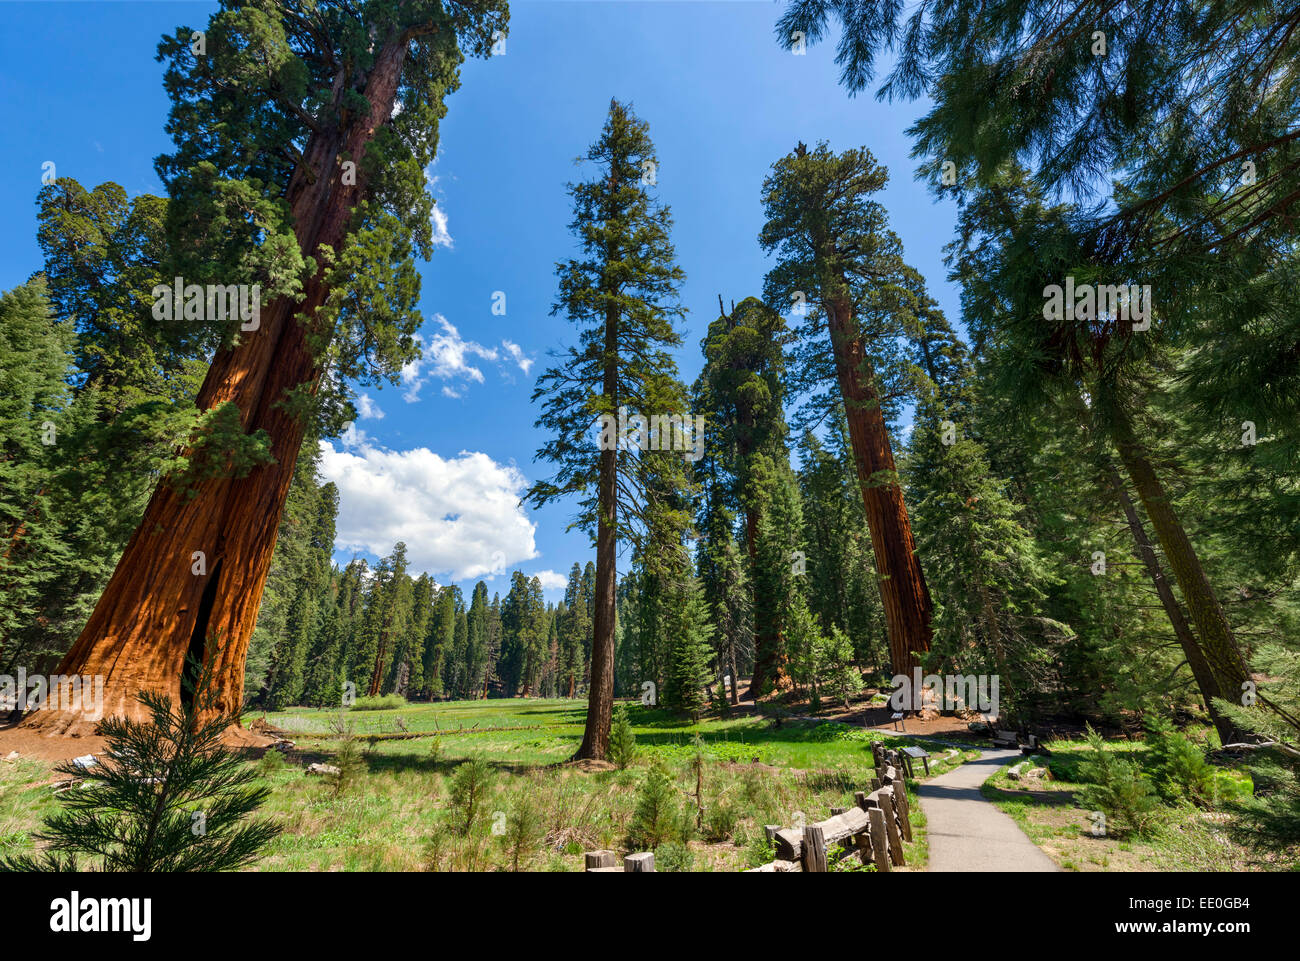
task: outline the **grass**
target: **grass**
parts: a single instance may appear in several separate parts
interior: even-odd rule
[[[309,762],[331,763],[342,744],[331,727],[339,712],[303,708],[265,715],[268,723],[295,733],[296,748],[286,758],[273,751],[252,763],[273,794],[261,811],[285,830],[264,852],[255,869],[272,871],[507,870],[517,858],[522,870],[582,871],[584,851],[603,847],[627,853],[626,839],[647,763],[656,755],[667,764],[678,790],[675,800],[693,871],[738,871],[772,859],[763,826],[825,819],[831,807],[852,805],[854,791],[868,789],[873,774],[871,743],[878,740],[892,746],[918,742],[829,721],[774,721],[752,716],[685,722],[662,710],[629,705],[639,753],[635,764],[624,772],[565,763],[581,740],[585,701],[520,699],[400,705],[348,712],[344,719],[362,746],[365,771],[353,787],[336,796],[329,780],[304,774]],[[0,851],[29,849],[42,817],[58,807],[49,786],[53,765],[27,760],[0,766]],[[454,827],[450,783],[456,768],[471,758],[481,759],[490,771],[487,790],[468,834]],[[911,795],[915,839],[905,849],[909,870],[923,869],[928,851],[920,806]],[[704,748],[704,830],[695,832],[696,807],[692,741],[698,732]],[[952,752],[931,743],[932,777],[951,769],[975,752]],[[665,850],[665,861],[683,862],[680,849]]]
[[[1086,741],[1056,741],[1047,746],[1052,756],[1046,760],[1049,776],[1012,781],[1007,772],[1022,760],[1011,761],[983,784],[982,793],[1002,811],[1012,817],[1026,834],[1064,870],[1084,872],[1103,871],[1185,871],[1208,872],[1260,870],[1262,866],[1249,851],[1232,841],[1226,829],[1232,815],[1218,811],[1209,811],[1186,804],[1164,807],[1156,825],[1142,835],[1109,833],[1094,836],[1092,812],[1078,805],[1075,800],[1077,767],[1088,752]],[[1127,753],[1140,764],[1147,749],[1145,743],[1139,742],[1106,742],[1106,750]]]

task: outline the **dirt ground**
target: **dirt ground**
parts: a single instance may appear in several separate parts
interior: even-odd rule
[[[34,757],[53,762],[63,761],[88,754],[101,752],[105,746],[105,738],[98,736],[55,736],[38,733],[11,723],[0,726],[0,760],[16,750],[22,757],[30,758]]]
[[[106,741],[101,735],[53,735],[36,732],[11,722],[0,725],[0,762],[15,750],[22,758],[37,758],[52,762],[66,761],[89,754],[99,754],[105,749]],[[273,743],[274,739],[243,728],[230,728],[225,740],[229,747],[251,749],[264,748]]]
[[[850,710],[822,715],[829,719],[888,732],[926,735],[938,738],[970,740],[974,738],[968,727],[969,721],[961,716],[945,716],[932,712],[921,714],[910,714],[897,724],[892,719],[893,710],[887,706],[872,707],[854,705]]]
[[[932,711],[923,712],[924,716],[910,712],[899,727],[892,719],[893,710],[886,705],[874,706],[857,702],[857,697],[867,699],[879,692],[869,689],[855,696],[848,711],[841,703],[831,704],[829,700],[824,700],[822,710],[815,715],[808,713],[806,701],[796,700],[789,692],[764,698],[762,703],[764,714],[778,705],[789,715],[831,720],[888,732],[924,735],[940,738],[979,741],[979,735],[972,734],[967,724],[978,716],[965,717],[954,715],[944,716]],[[741,715],[758,713],[758,709],[749,691],[749,678],[741,678],[739,682],[740,700],[730,708],[732,713]]]

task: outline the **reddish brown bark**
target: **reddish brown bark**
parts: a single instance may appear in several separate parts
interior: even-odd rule
[[[574,758],[604,759],[607,754],[612,715],[616,571],[616,552],[614,487],[616,450],[601,451],[600,478],[602,506],[598,523],[596,553],[595,603],[588,706],[583,741]]]
[[[381,634],[374,665],[367,689],[367,696],[374,697],[379,695],[382,691],[383,677],[387,651],[387,631]]]
[[[844,300],[829,303],[827,313],[837,377],[845,407],[850,439],[871,537],[888,634],[892,669],[897,674],[910,674],[918,664],[917,655],[930,651],[932,603],[917,554],[913,537],[872,368],[852,322],[851,306]]]
[[[255,623],[282,512],[305,427],[284,409],[285,392],[306,384],[314,395],[321,371],[307,340],[307,327],[328,294],[320,272],[306,281],[301,301],[277,298],[261,310],[261,328],[215,356],[196,401],[202,411],[234,403],[246,432],[267,431],[274,462],[257,467],[245,477],[204,481],[191,498],[165,481],[158,485],[106,588],[80,637],[58,667],[59,674],[104,675],[105,713],[141,718],[145,713],[135,698],[144,690],[182,699],[181,676],[187,653],[201,654],[207,641],[219,644],[212,666],[217,711],[237,711],[242,702],[244,666],[249,638]],[[336,172],[341,156],[358,160],[391,113],[407,48],[418,29],[385,40],[364,88],[371,110],[344,129],[313,134],[287,189],[297,240],[304,253],[313,255],[322,244],[340,250],[355,206],[364,195],[366,177],[359,162],[355,184],[344,184]],[[88,733],[94,725],[82,716],[42,710],[23,723],[53,733]],[[191,574],[191,555],[198,550],[207,555],[206,575]]]
[[[574,759],[606,759],[611,726],[614,678],[614,640],[616,619],[617,501],[617,448],[612,447],[600,451],[593,626],[588,704],[583,740]],[[617,409],[618,316],[613,306],[607,308],[605,324],[605,365],[602,388],[604,395],[612,401],[611,409]]]

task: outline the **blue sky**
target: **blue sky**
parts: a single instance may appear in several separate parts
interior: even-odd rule
[[[957,291],[945,278],[940,249],[952,236],[956,210],[914,180],[907,129],[925,105],[880,103],[867,94],[852,99],[837,85],[832,41],[797,56],[776,46],[772,29],[783,5],[765,0],[628,2],[608,0],[515,0],[505,56],[467,62],[443,123],[439,156],[430,171],[441,244],[422,268],[425,358],[399,386],[367,391],[355,432],[326,451],[325,471],[342,489],[337,559],[386,553],[396,539],[406,540],[414,567],[467,588],[487,570],[489,591],[507,590],[509,570],[541,574],[551,600],[563,593],[555,576],[594,556],[583,533],[566,530],[570,514],[560,505],[537,511],[516,506],[521,488],[546,470],[532,458],[545,436],[535,428],[531,389],[549,354],[573,338],[571,324],[548,314],[555,295],[554,263],[575,253],[565,182],[587,175],[572,162],[597,137],[611,96],[630,103],[649,126],[659,154],[658,195],[671,206],[687,316],[679,364],[688,384],[700,370],[700,338],[715,315],[718,293],[730,302],[758,292],[770,262],[758,246],[761,182],[769,166],[797,143],[826,139],[835,150],[865,144],[892,174],[882,198],[908,255],[949,317],[958,319]],[[163,130],[168,105],[154,53],[158,37],[181,23],[200,28],[215,5],[183,2],[52,2],[0,2],[0,150],[6,174],[0,181],[0,289],[20,284],[41,264],[35,237],[35,201],[44,161],[88,187],[112,180],[132,194],[162,191],[151,162],[170,147]],[[505,295],[505,315],[492,311],[497,291]]]

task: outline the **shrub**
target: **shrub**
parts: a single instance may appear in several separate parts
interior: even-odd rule
[[[451,777],[449,792],[449,809],[453,826],[464,836],[469,836],[482,819],[491,783],[491,770],[487,762],[480,758],[471,758],[458,766]]]
[[[351,706],[352,711],[369,711],[395,709],[407,706],[408,702],[402,695],[394,694],[379,696],[364,696],[356,699]]]
[[[655,859],[655,868],[657,872],[663,872],[682,873],[691,871],[694,863],[694,853],[686,844],[673,841],[667,841],[657,846],[654,851]]]
[[[270,777],[284,770],[287,766],[287,762],[282,751],[272,748],[265,751],[258,763],[259,773],[265,777]]]
[[[512,870],[516,872],[520,871],[520,863],[536,850],[540,841],[542,829],[542,818],[540,809],[530,793],[525,792],[517,795],[513,798],[506,815],[502,838],[510,858]]]
[[[723,841],[734,835],[739,817],[735,808],[720,798],[707,808],[705,815],[703,829],[705,839],[711,841]]]
[[[1157,788],[1164,799],[1173,803],[1184,799],[1207,806],[1216,801],[1216,781],[1215,770],[1206,760],[1202,749],[1174,727],[1169,720],[1154,715],[1147,719],[1148,740],[1148,759],[1155,773]]]
[[[1120,824],[1140,835],[1155,820],[1157,804],[1149,781],[1144,778],[1138,765],[1107,749],[1101,736],[1089,725],[1087,729],[1087,740],[1091,753],[1079,766],[1079,775],[1086,785],[1078,792],[1077,799],[1081,806],[1101,811],[1112,822]]]
[[[636,750],[635,736],[625,705],[621,703],[615,708],[608,751],[610,761],[620,770],[624,770],[635,760]]]
[[[681,814],[676,795],[677,791],[671,774],[660,758],[656,757],[651,764],[639,791],[633,816],[629,829],[629,843],[631,847],[653,849],[665,841],[680,833]]]
[[[346,713],[341,711],[329,721],[330,731],[339,741],[340,747],[333,760],[333,766],[337,769],[337,773],[329,775],[334,797],[338,797],[346,792],[356,783],[367,768],[360,743],[356,736],[352,721],[346,717]]]

